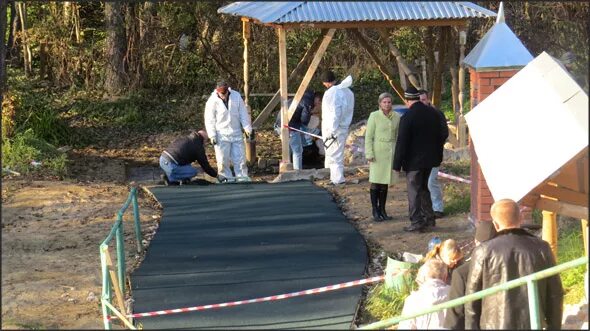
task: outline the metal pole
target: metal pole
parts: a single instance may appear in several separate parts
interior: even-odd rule
[[[138,207],[137,190],[134,186],[131,190],[134,219],[135,230],[137,246],[137,253],[141,253],[142,249],[141,236],[141,231],[140,218],[139,211]]]
[[[512,289],[523,285],[532,280],[536,281],[551,276],[558,274],[566,270],[579,266],[588,264],[588,258],[584,256],[579,258],[529,275],[474,293],[433,306],[414,313],[403,316],[399,316],[384,320],[360,327],[359,329],[382,329],[397,324],[402,321],[445,309],[452,308],[472,301],[477,300],[495,293]]]
[[[532,279],[527,280],[527,285],[529,308],[531,329],[536,330],[541,330],[541,322],[539,305],[537,281]]]
[[[107,268],[106,265],[106,259],[105,255],[106,245],[101,245],[99,248],[101,265],[102,277],[102,291],[101,296],[103,300],[110,302],[111,298],[110,287],[111,286]],[[111,330],[111,321],[107,318],[109,315],[106,305],[101,305],[103,317],[104,330]]]
[[[116,231],[117,251],[117,268],[119,283],[119,287],[122,293],[124,293],[125,275],[125,271],[124,238],[124,234],[122,217],[119,214],[118,227]]]

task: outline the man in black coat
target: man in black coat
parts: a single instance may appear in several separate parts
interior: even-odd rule
[[[159,160],[160,166],[165,174],[161,176],[164,181],[165,185],[177,185],[190,183],[191,178],[197,175],[197,169],[190,164],[196,160],[204,171],[210,176],[215,177],[221,182],[228,181],[225,177],[217,174],[219,173],[210,166],[205,152],[204,143],[209,140],[206,131],[201,130],[200,131],[191,133],[187,136],[178,138],[171,143],[162,153]]]
[[[406,103],[409,109],[407,113],[401,118],[392,169],[398,172],[405,170],[408,194],[410,226],[404,228],[404,231],[411,232],[418,231],[423,232],[427,226],[435,226],[435,217],[428,187],[428,179],[433,167],[439,166],[441,162],[440,147],[444,142],[445,133],[438,114],[420,101],[420,92],[411,85],[405,92]]]
[[[511,199],[502,199],[497,201],[492,205],[490,213],[495,227],[498,232],[495,238],[480,245],[473,250],[466,286],[466,296],[546,269],[555,266],[555,259],[548,243],[520,228],[521,220],[519,206]],[[478,300],[472,301],[465,304],[465,329],[505,329],[518,330],[531,328],[527,285],[524,285],[507,291],[502,291]],[[559,330],[561,326],[563,309],[563,288],[558,274],[537,281],[537,290],[541,328],[551,330]]]
[[[471,257],[464,261],[461,265],[453,270],[451,278],[451,287],[448,299],[449,301],[455,299],[465,296],[465,289],[471,258]],[[460,305],[448,309],[443,325],[445,329],[460,330],[465,330],[465,322],[464,305]],[[494,238],[497,233],[491,221],[479,221],[476,227],[474,242],[476,247],[482,243]]]

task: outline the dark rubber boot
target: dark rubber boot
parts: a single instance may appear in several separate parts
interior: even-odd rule
[[[379,212],[378,203],[378,199],[379,191],[375,189],[371,189],[370,192],[371,203],[372,207],[372,211],[373,221],[378,222],[382,222],[383,220],[380,213]]]
[[[381,189],[379,192],[378,200],[379,204],[379,212],[383,219],[384,220],[392,220],[393,218],[387,215],[385,208],[387,198],[388,188],[386,185],[385,187],[381,187]]]

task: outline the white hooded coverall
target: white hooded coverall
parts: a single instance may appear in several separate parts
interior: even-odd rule
[[[349,88],[352,83],[352,78],[349,74],[340,84],[330,87],[324,94],[322,101],[322,134],[324,142],[331,144],[325,151],[325,168],[330,168],[330,179],[333,184],[340,184],[345,182],[344,173],[344,149],[349,127],[352,121],[354,106],[354,94]],[[336,141],[332,142],[328,139],[332,136],[336,137]]]
[[[246,106],[240,94],[229,87],[229,96],[228,107],[226,107],[223,101],[214,89],[207,101],[204,114],[206,131],[210,138],[215,138],[217,143],[214,147],[217,161],[218,173],[228,178],[233,177],[230,168],[230,160],[233,165],[236,177],[248,176],[245,153],[245,146],[242,134],[242,127],[249,135],[252,132],[251,119],[247,111]]]

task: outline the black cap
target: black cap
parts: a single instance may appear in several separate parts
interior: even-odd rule
[[[490,221],[481,221],[477,223],[475,233],[475,239],[480,242],[484,242],[488,240],[493,239],[496,235],[497,233],[495,228],[492,222]]]
[[[328,71],[323,72],[322,77],[321,75],[322,82],[331,83],[329,82],[334,82],[336,79],[335,74],[330,70],[326,70]]]
[[[420,94],[421,94],[415,87],[410,85],[405,91],[404,96],[406,100],[420,100]]]

